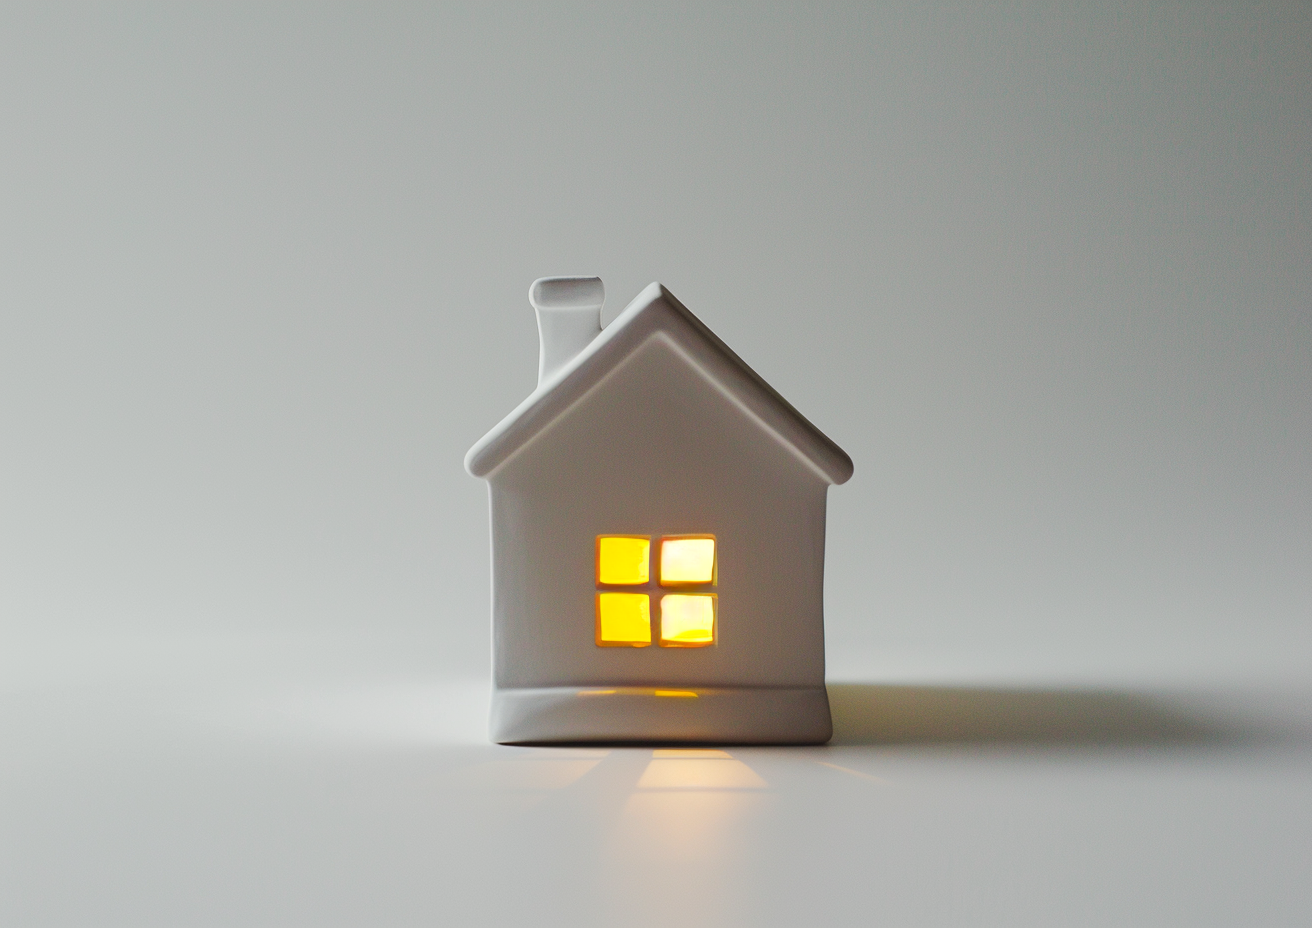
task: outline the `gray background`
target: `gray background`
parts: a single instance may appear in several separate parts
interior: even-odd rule
[[[0,657],[16,749],[6,768],[11,861],[20,861],[13,923],[242,924],[407,923],[439,912],[407,890],[308,862],[279,905],[235,862],[271,846],[294,858],[316,844],[312,815],[223,838],[232,809],[287,809],[255,760],[228,787],[163,801],[215,751],[198,721],[269,718],[214,709],[233,691],[291,725],[364,713],[369,731],[456,732],[475,750],[481,710],[476,693],[489,664],[486,492],[460,465],[465,450],[533,388],[538,347],[526,289],[538,275],[598,274],[607,281],[607,320],[649,281],[660,280],[854,458],[856,477],[830,494],[827,624],[831,678],[865,682],[1268,687],[1306,679],[1312,656],[1312,6],[1252,3],[680,5],[4,5],[0,12]],[[1273,861],[1306,863],[1306,754],[1254,760],[1233,795],[1196,794],[1221,837],[1184,834],[1152,860],[1228,842],[1273,884],[1236,883],[1234,861],[1154,876],[1175,897],[1109,874],[1106,885],[1149,908],[1081,909],[1107,893],[1056,878],[1049,903],[1007,909],[986,887],[955,910],[907,859],[886,889],[927,922],[1065,923],[1193,923],[1258,911],[1257,923],[1293,924],[1307,905]],[[50,773],[102,767],[137,732],[160,704],[190,706],[182,760],[125,768],[119,791]],[[1097,757],[1068,775],[1107,802],[1102,833],[1060,801],[1053,812],[1088,824],[1090,847],[1143,847]],[[963,809],[979,778],[942,772],[917,754],[909,778],[949,784],[923,810]],[[233,853],[157,883],[161,866],[212,826]],[[372,696],[301,698],[285,688],[308,674],[324,684],[370,674]],[[783,842],[812,840],[813,810],[760,824]],[[990,770],[1004,785],[992,798],[1043,793],[1042,773]],[[1180,795],[1178,779],[1146,780],[1131,808],[1144,809]],[[997,886],[998,872],[964,859],[946,869],[963,885]],[[514,833],[524,845],[599,804],[581,794],[567,816]],[[765,777],[798,802],[828,789],[786,772]],[[400,824],[367,837],[408,861],[416,846]],[[907,804],[881,827],[911,837],[928,827]],[[105,863],[128,834],[146,834],[118,870]],[[1022,866],[1064,866],[1029,843]],[[1115,874],[1108,854],[1068,871]],[[1274,796],[1261,813],[1239,811],[1253,794]],[[864,903],[834,891],[856,924]]]
[[[3,104],[0,405],[3,427],[3,620],[8,631],[178,632],[211,629],[371,629],[430,635],[453,664],[488,662],[485,491],[460,468],[463,452],[533,387],[537,337],[525,290],[537,275],[596,272],[608,282],[608,319],[648,281],[660,279],[857,461],[856,479],[831,494],[829,629],[834,650],[1080,654],[1114,662],[1147,653],[1168,663],[1282,662],[1312,649],[1312,273],[1312,12],[1306,4],[939,5],[833,7],[476,6],[6,7],[0,41]]]

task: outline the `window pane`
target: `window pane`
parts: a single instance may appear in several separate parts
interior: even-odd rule
[[[712,583],[715,578],[715,539],[710,537],[692,537],[686,538],[669,537],[662,539],[660,547],[660,580],[663,585]]]
[[[661,622],[660,643],[662,647],[699,647],[714,644],[715,638],[716,595],[712,594],[672,594],[661,597]]]
[[[643,536],[611,536],[603,535],[597,537],[597,582],[604,584],[633,585],[646,584],[649,580],[650,538]]]
[[[651,644],[651,630],[649,597],[645,594],[621,593],[597,593],[596,598],[596,642],[598,646],[627,646],[642,647]]]

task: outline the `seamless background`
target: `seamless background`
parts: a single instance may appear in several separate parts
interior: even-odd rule
[[[1286,672],[1312,654],[1312,231],[1312,13],[1306,4],[612,4],[441,4],[7,4],[0,16],[0,468],[0,619],[8,636],[370,633],[416,639],[442,668],[488,664],[485,490],[461,471],[462,453],[533,387],[537,338],[525,287],[544,273],[597,273],[606,279],[608,320],[647,282],[660,279],[855,459],[858,476],[830,496],[829,661],[1079,668]]]
[[[5,4],[0,24],[0,620],[11,641],[360,633],[409,641],[436,668],[479,672],[489,663],[485,488],[461,471],[462,453],[533,387],[537,338],[525,288],[542,274],[599,273],[608,283],[607,320],[647,283],[658,278],[857,461],[856,479],[831,493],[828,623],[831,668],[895,674],[1005,667],[1037,673],[1296,673],[1312,654],[1312,10],[1304,3],[620,4]]]
[[[1306,2],[706,3],[0,3],[0,924],[25,928],[533,926],[1275,926],[1307,923],[1312,774],[1312,6]],[[855,478],[830,492],[825,631],[836,740],[826,747],[667,754],[649,747],[506,748],[485,740],[490,650],[486,487],[462,471],[463,453],[534,387],[538,339],[526,289],[536,276],[600,274],[610,320],[646,283],[659,279],[856,461]]]

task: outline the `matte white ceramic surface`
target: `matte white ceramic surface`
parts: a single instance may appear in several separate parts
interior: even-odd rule
[[[580,353],[601,331],[600,312],[604,302],[604,286],[599,278],[560,277],[538,279],[530,289],[529,299],[537,314],[540,339],[539,386]]]
[[[467,468],[490,483],[493,587],[494,684],[491,736],[501,742],[594,741],[659,741],[813,743],[828,740],[830,723],[824,687],[823,600],[826,490],[852,474],[851,459],[788,404],[658,283],[646,288],[606,330],[585,343],[600,310],[601,282],[594,279],[549,278],[535,282],[529,296],[540,318],[542,379],[533,395],[468,453]],[[713,534],[717,549],[715,642],[706,648],[602,647],[595,642],[595,539],[606,533],[649,536]],[[665,590],[653,583],[647,589],[654,612]],[[682,687],[680,696],[661,696],[661,687]],[[595,692],[612,687],[630,688],[622,694]]]

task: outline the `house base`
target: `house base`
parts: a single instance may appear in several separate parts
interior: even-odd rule
[[[826,743],[832,735],[830,710],[825,687],[616,687],[594,686],[509,689],[493,688],[490,725],[492,741],[505,744],[570,743],[816,744]]]

